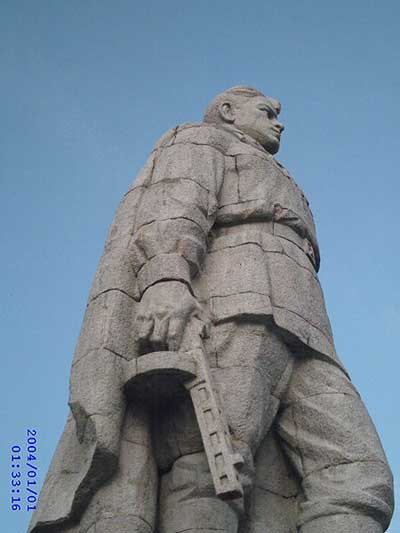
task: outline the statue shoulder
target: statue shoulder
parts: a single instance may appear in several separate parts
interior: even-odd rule
[[[235,137],[232,134],[214,124],[200,123],[185,123],[167,131],[158,141],[155,146],[155,150],[182,144],[191,144],[212,147],[225,154]]]

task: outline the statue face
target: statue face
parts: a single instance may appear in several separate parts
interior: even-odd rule
[[[274,154],[278,152],[280,145],[280,137],[284,127],[282,123],[278,121],[278,115],[280,111],[280,105],[278,101],[270,97],[260,96],[248,99],[242,99],[234,109],[231,109],[233,123],[238,129],[247,134],[260,143],[269,153]]]

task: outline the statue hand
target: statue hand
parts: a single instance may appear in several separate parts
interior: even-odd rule
[[[136,317],[135,327],[141,353],[165,350],[177,351],[183,347],[188,349],[198,343],[200,337],[206,336],[209,326],[209,320],[206,316],[205,311],[192,295],[188,287],[183,283],[176,281],[159,282],[148,288],[144,294],[140,303]]]

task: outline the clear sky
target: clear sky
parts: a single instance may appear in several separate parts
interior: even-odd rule
[[[5,533],[25,533],[29,518],[24,499],[22,511],[10,511],[11,473],[10,446],[19,445],[25,450],[27,427],[38,430],[37,481],[42,482],[66,419],[70,365],[90,286],[114,212],[124,192],[144,162],[158,137],[167,129],[185,121],[200,121],[205,106],[216,93],[236,84],[249,84],[281,100],[285,129],[279,158],[306,192],[315,216],[322,255],[320,274],[338,350],[375,421],[396,478],[400,475],[399,383],[400,273],[398,205],[399,201],[400,45],[399,40],[400,4],[397,0],[279,1],[171,1],[97,0],[39,1],[3,0],[0,7],[0,101],[2,126],[0,134],[1,236],[1,356],[0,522]],[[390,533],[400,533],[400,514],[393,521]]]

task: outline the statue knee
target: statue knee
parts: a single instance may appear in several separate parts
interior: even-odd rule
[[[393,483],[391,471],[386,462],[380,461],[355,461],[357,462],[333,465],[310,474],[301,482],[306,500],[300,505],[300,524],[306,524],[300,533],[313,533],[318,523],[327,524],[324,529],[319,530],[323,532],[340,531],[344,533],[348,531],[352,533],[380,533],[386,530],[389,525],[393,511]],[[355,510],[359,510],[359,514],[355,514]],[[362,524],[359,528],[358,523]]]
[[[371,517],[359,515],[345,514],[333,515],[320,517],[302,526],[299,531],[301,533],[382,533],[384,531],[381,525]]]

